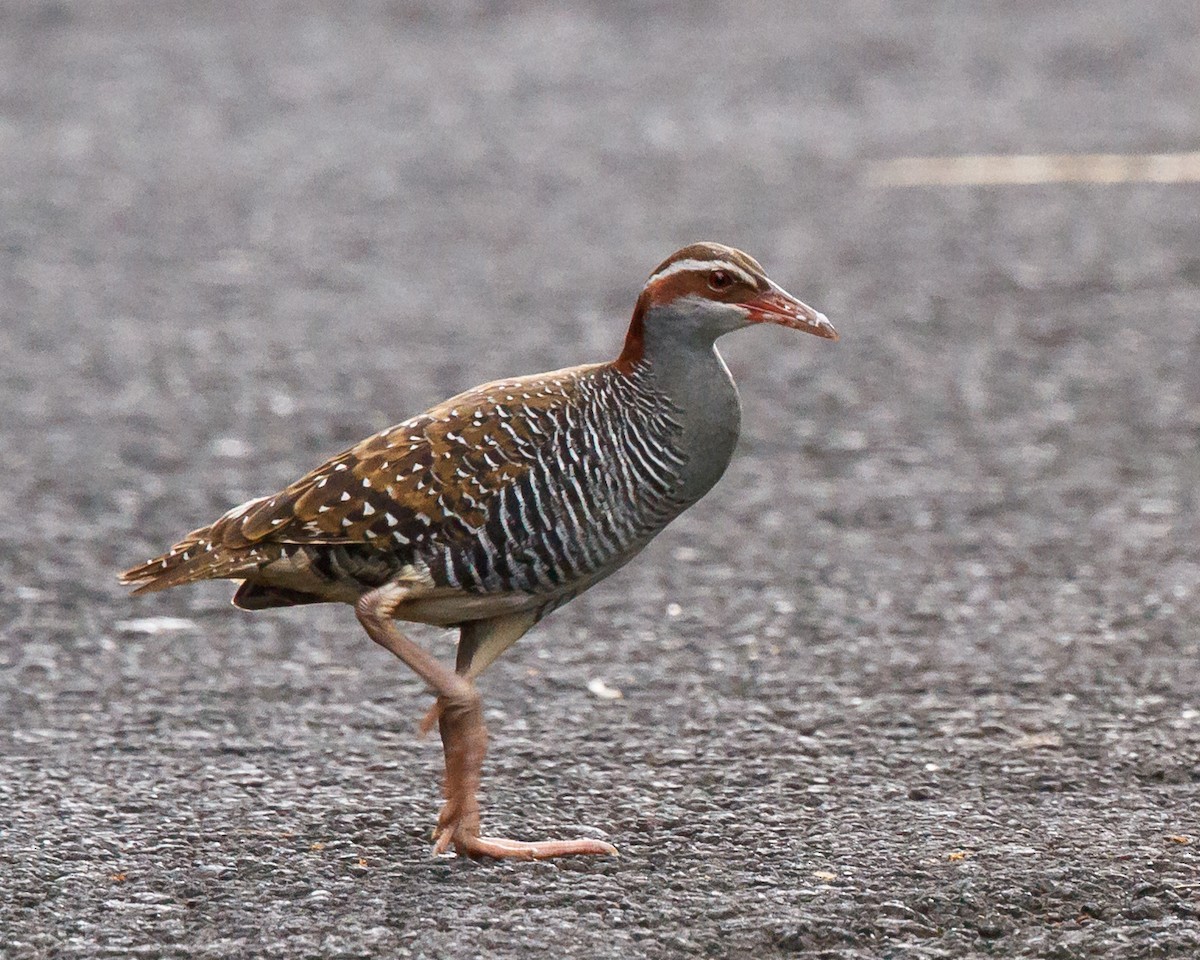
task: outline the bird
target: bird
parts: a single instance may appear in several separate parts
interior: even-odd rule
[[[488,737],[476,681],[496,659],[541,619],[625,565],[674,519],[708,493],[727,468],[740,432],[741,408],[737,388],[715,342],[728,332],[773,323],[836,341],[839,336],[828,319],[771,280],[757,261],[735,248],[703,241],[679,249],[655,268],[637,298],[622,348],[615,360],[491,382],[458,394],[337,454],[278,493],[249,500],[182,538],[168,552],[122,573],[119,579],[143,594],[211,578],[239,580],[232,604],[249,611],[325,602],[350,604],[369,637],[405,663],[436,696],[420,730],[440,729],[444,761],[444,800],[433,835],[434,853],[483,858],[541,859],[577,855],[615,855],[615,846],[597,839],[522,841],[483,834],[478,793]],[[453,669],[401,631],[399,623],[428,624],[460,631]]]

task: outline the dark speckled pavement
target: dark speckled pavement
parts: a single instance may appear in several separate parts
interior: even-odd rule
[[[676,958],[1194,957],[1200,954],[1200,184],[889,189],[866,185],[872,162],[918,154],[1194,151],[1200,143],[1200,19],[1194,3],[904,3],[474,4],[9,0],[0,4],[0,945],[3,958]],[[739,246],[838,326],[836,346],[772,328],[724,342],[746,405],[742,448],[720,486],[620,574],[545,621],[484,678],[493,746],[485,771],[486,827],[519,838],[588,833],[617,844],[620,859],[500,864],[429,858],[441,752],[414,732],[428,701],[417,681],[362,635],[348,607],[246,615],[230,608],[224,583],[131,600],[114,574],[250,495],[270,492],[345,445],[473,383],[614,355],[644,276],[673,248],[704,237]],[[448,637],[422,634],[448,657]]]

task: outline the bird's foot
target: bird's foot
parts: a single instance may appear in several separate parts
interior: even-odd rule
[[[479,835],[477,824],[473,829],[464,827],[460,822],[438,827],[434,849],[435,856],[445,853],[452,847],[458,855],[479,858],[538,860],[567,856],[586,855],[615,856],[619,851],[609,843],[593,839],[557,840],[530,842]]]
[[[446,801],[440,813],[435,838],[434,853],[439,856],[453,849],[458,854],[472,857],[507,858],[535,860],[574,855],[617,855],[617,850],[612,845],[595,839],[529,842],[482,836],[480,828],[480,809],[477,796],[480,770],[486,749],[487,734],[482,721],[481,703],[472,686],[468,694],[455,698],[442,696],[426,716],[423,726],[437,722],[441,728],[446,762],[445,793]]]

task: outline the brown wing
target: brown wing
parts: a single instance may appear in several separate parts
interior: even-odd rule
[[[424,548],[464,541],[488,520],[490,500],[528,471],[549,436],[552,412],[570,401],[572,383],[584,367],[488,384],[451,398],[429,411],[364,440],[325,463],[275,495],[254,500],[233,509],[209,527],[194,531],[169,553],[125,572],[121,579],[149,592],[193,580],[239,576],[279,557],[288,545],[371,544],[381,550],[420,553]]]

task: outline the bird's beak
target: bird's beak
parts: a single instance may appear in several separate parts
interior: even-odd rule
[[[767,292],[741,305],[749,311],[748,320],[753,323],[774,323],[800,330],[834,341],[838,340],[839,336],[829,320],[821,313],[805,304],[773,283]]]

